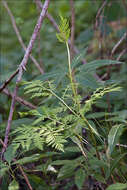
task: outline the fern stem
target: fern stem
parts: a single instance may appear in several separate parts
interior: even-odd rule
[[[78,108],[79,112],[80,110],[80,104],[77,98],[77,92],[74,82],[72,74],[71,65],[71,58],[69,46],[67,41],[66,43],[67,50],[68,56],[68,60],[69,74],[71,84],[72,90],[74,97],[75,103],[77,104]]]
[[[80,112],[80,105],[77,99],[77,95],[73,80],[72,72],[71,67],[71,59],[69,47],[67,41],[66,43],[67,51],[68,55],[68,59],[69,73],[70,80],[73,93],[76,104],[77,103],[79,110]],[[88,121],[84,116],[85,115],[80,114],[82,115],[80,115],[81,117],[85,122],[88,126],[89,130],[90,130],[91,134],[94,144],[96,151],[97,158],[100,160],[100,156],[97,148],[96,140],[91,129],[91,127]],[[104,172],[101,173],[104,175]],[[103,172],[103,169],[102,170]]]
[[[68,63],[69,71],[69,75],[71,83],[71,85],[74,97],[76,97],[76,91],[74,85],[72,74],[71,65],[71,59],[69,47],[68,43],[66,42],[67,51],[68,55]]]
[[[56,94],[51,90],[49,88],[48,91],[50,91],[52,95],[53,95],[63,103],[75,116],[79,117],[76,112],[75,112],[65,103],[63,99],[62,99]]]

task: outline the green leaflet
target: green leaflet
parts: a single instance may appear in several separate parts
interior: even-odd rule
[[[90,72],[95,72],[96,70],[97,69],[104,66],[112,65],[119,64],[123,64],[124,62],[117,61],[113,60],[95,60],[79,67],[79,69],[81,72],[92,73]]]
[[[124,183],[118,183],[111,185],[107,188],[105,189],[108,190],[123,190],[127,188],[127,183],[123,184]]]
[[[110,157],[114,149],[114,148],[118,142],[119,140],[119,138],[121,135],[122,134],[124,125],[120,124],[121,125],[116,125],[112,127],[109,133],[108,138],[108,144],[107,155]]]
[[[0,162],[0,177],[3,177],[9,169],[8,165],[5,165],[5,163],[1,161]]]
[[[108,169],[106,173],[106,179],[108,179],[113,172],[114,170],[118,165],[118,164],[120,161],[127,153],[124,153],[119,155],[118,154],[117,158],[116,158],[112,161],[111,162],[111,168]]]
[[[19,164],[23,165],[24,164],[33,162],[38,160],[42,157],[44,157],[42,155],[38,154],[34,154],[34,155],[27,157],[25,157],[14,162],[13,164]]]
[[[59,180],[64,179],[66,178],[74,175],[74,171],[78,164],[75,163],[74,165],[74,162],[72,162],[70,163],[65,165],[61,167],[60,171],[59,172],[57,177]]]
[[[19,185],[17,181],[15,180],[13,180],[9,185],[8,190],[19,190]]]
[[[20,144],[13,144],[9,145],[4,155],[5,158],[8,163],[10,164],[10,163],[15,156],[16,152],[16,151],[18,148]]]
[[[84,57],[86,55],[87,49],[88,48],[85,49],[80,53],[73,58],[71,66],[72,69],[75,69]]]
[[[79,190],[82,188],[84,181],[87,176],[86,172],[81,168],[77,170],[75,174],[75,183],[77,186]]]

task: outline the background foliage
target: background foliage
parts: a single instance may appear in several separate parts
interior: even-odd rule
[[[127,94],[127,65],[126,67],[127,59],[126,37],[112,55],[112,50],[125,33],[127,25],[127,0],[108,1],[97,20],[97,15],[103,1],[99,0],[74,0],[75,12],[75,39],[74,43],[79,50],[79,54],[74,56],[71,66],[74,71],[74,78],[78,87],[78,92],[77,99],[81,104],[81,112],[77,112],[77,106],[74,102],[68,75],[68,64],[66,46],[58,41],[55,30],[47,18],[44,21],[40,32],[40,36],[36,41],[32,50],[32,54],[38,61],[44,70],[44,75],[40,74],[30,59],[27,68],[27,72],[24,72],[23,81],[31,81],[22,83],[18,95],[37,106],[37,109],[32,110],[19,103],[16,104],[9,140],[9,145],[5,154],[6,162],[1,161],[1,185],[2,189],[29,189],[18,167],[19,165],[23,167],[33,189],[40,190],[70,190],[85,189],[96,190],[98,189],[117,190],[127,189],[127,171],[126,167],[127,161],[126,157],[127,151],[126,141],[127,133],[127,109],[126,111],[127,104],[126,100]],[[0,85],[16,70],[24,55],[24,51],[19,43],[6,10],[0,1],[0,15],[1,19],[0,38]],[[20,1],[8,0],[8,5],[14,16],[21,35],[26,46],[27,46],[38,18],[39,12],[33,0],[24,0]],[[56,0],[50,3],[49,12],[59,25],[60,20],[59,14],[68,19],[71,27],[71,14],[69,0]],[[2,93],[0,94],[0,137],[4,140],[5,131],[10,108],[11,98]],[[89,130],[88,125],[83,123],[82,119],[75,116],[50,92],[46,91],[42,94],[45,88],[50,89],[66,102],[68,106],[77,113],[83,113],[92,127],[92,131]],[[15,86],[16,79],[14,78],[8,86],[8,88],[12,93]],[[101,95],[108,86],[110,90],[108,94]],[[125,52],[118,62],[118,58],[124,50]],[[26,89],[31,91],[25,94],[24,84]],[[82,64],[82,59],[86,60],[87,64]],[[122,87],[122,91],[118,90],[118,86]],[[114,87],[116,91],[110,92]],[[98,27],[94,26],[98,21]],[[102,79],[98,80],[97,75]],[[34,97],[31,100],[32,92]],[[96,155],[99,151],[99,157]]]

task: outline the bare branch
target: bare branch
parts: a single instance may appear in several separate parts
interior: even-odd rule
[[[26,51],[26,47],[23,41],[17,26],[15,20],[15,19],[11,11],[8,6],[7,2],[4,0],[2,2],[8,13],[10,17],[12,24],[12,25],[14,29],[18,39],[23,49]],[[40,72],[42,75],[44,72],[42,68],[41,68],[39,64],[36,60],[31,54],[30,57],[30,58],[33,62]]]
[[[5,81],[1,86],[0,88],[0,92],[9,84],[14,77],[18,74],[19,70],[18,68],[10,77],[10,78]]]
[[[46,16],[49,20],[53,26],[56,30],[58,32],[59,32],[59,28],[56,22],[52,16],[48,13],[48,12],[47,10]],[[34,0],[37,6],[41,9],[43,8],[43,5],[40,0]]]
[[[36,109],[36,106],[29,102],[18,96],[16,98],[17,103],[18,101],[19,103],[24,105],[30,108],[31,109]],[[8,89],[4,89],[2,92],[8,96],[12,98],[13,98],[13,94],[11,92],[10,93]]]
[[[102,4],[98,11],[97,10],[96,19],[95,27],[96,29],[99,25],[99,18],[101,14],[102,10],[103,10],[107,3],[107,0],[105,0]]]
[[[45,2],[41,12],[33,33],[27,48],[23,59],[20,65],[19,66],[19,71],[16,82],[16,87],[15,87],[12,100],[11,105],[10,111],[7,124],[5,135],[4,143],[6,146],[7,148],[9,134],[10,132],[12,119],[15,106],[15,102],[18,90],[18,87],[20,82],[22,78],[23,70],[25,70],[25,67],[26,65],[31,52],[35,41],[37,37],[39,31],[42,25],[42,23],[45,17],[47,9],[48,9],[49,4],[50,0],[45,0]],[[4,153],[6,149],[3,146],[2,153],[2,154]]]
[[[30,190],[34,190],[33,189],[31,185],[27,176],[23,170],[23,168],[21,167],[22,166],[17,164],[19,169],[20,169],[21,172]],[[16,159],[13,160],[16,161]]]
[[[116,50],[119,46],[127,37],[127,33],[125,32],[124,34],[116,44],[113,48],[111,52],[111,57],[112,57]]]
[[[125,49],[123,49],[121,53],[119,55],[117,59],[117,61],[119,61],[123,55],[127,52],[127,48]]]

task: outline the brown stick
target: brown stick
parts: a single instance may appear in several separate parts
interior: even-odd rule
[[[23,41],[17,26],[15,20],[15,19],[11,11],[8,6],[7,2],[4,0],[2,2],[8,13],[8,14],[10,17],[12,24],[14,30],[21,45],[24,50],[26,51],[26,47]],[[33,62],[40,72],[42,75],[44,72],[42,68],[41,68],[39,64],[36,60],[31,54],[30,57],[30,58]]]
[[[30,184],[29,180],[28,179],[28,178],[24,172],[22,167],[18,164],[17,165],[21,172],[26,182],[26,183],[28,186],[30,190],[33,190],[31,185]],[[0,142],[5,149],[6,149],[6,146],[0,137]],[[13,159],[14,162],[18,160],[14,159]]]
[[[71,59],[71,61],[74,55],[74,42],[75,28],[75,15],[74,2],[73,0],[70,0],[70,4],[71,14],[71,35],[70,42],[71,40],[70,47]]]
[[[31,109],[36,109],[37,107],[31,103],[18,96],[16,98],[17,103],[18,101],[19,103],[24,105],[30,108]],[[11,92],[10,93],[8,89],[5,89],[4,88],[3,93],[12,98],[13,98],[13,94]]]
[[[33,189],[29,181],[27,176],[23,170],[23,169],[18,163],[18,168],[19,168],[27,184],[30,190],[34,190]],[[16,159],[13,160],[16,161]]]
[[[16,87],[15,87],[12,100],[11,105],[10,111],[7,124],[5,135],[4,143],[6,146],[7,148],[8,143],[8,139],[11,127],[11,124],[14,111],[15,106],[15,102],[18,90],[18,87],[20,82],[22,78],[23,70],[25,70],[25,67],[28,62],[27,63],[30,54],[32,50],[34,43],[37,37],[39,31],[42,25],[42,23],[45,17],[47,9],[48,9],[49,4],[50,0],[45,0],[45,2],[41,12],[33,33],[27,48],[23,59],[20,65],[19,66],[19,71],[16,82]],[[2,155],[5,152],[6,148],[3,147],[2,151]]]

